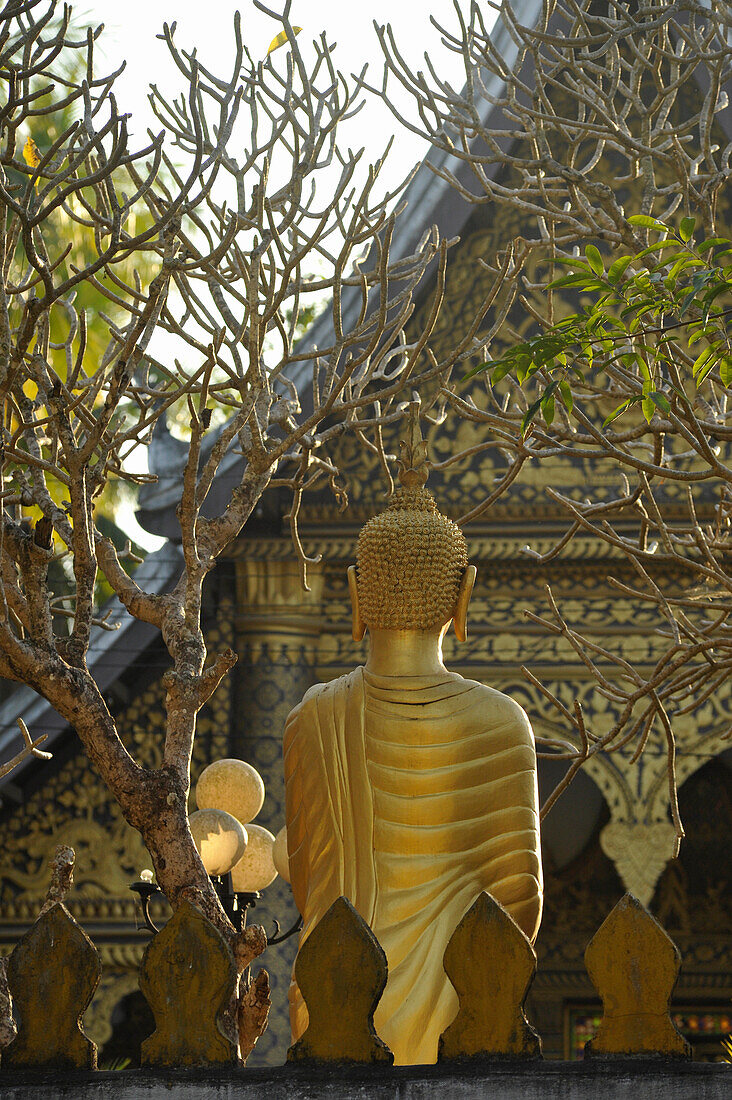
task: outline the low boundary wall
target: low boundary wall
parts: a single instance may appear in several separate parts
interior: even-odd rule
[[[85,1073],[5,1073],[0,1084],[1,1100],[116,1100],[322,1100],[484,1100],[700,1100],[728,1100],[732,1094],[732,1065],[702,1063],[633,1061],[614,1062],[547,1062],[522,1065],[473,1061],[461,1064],[415,1067],[283,1067],[269,1070],[152,1072],[147,1070]]]

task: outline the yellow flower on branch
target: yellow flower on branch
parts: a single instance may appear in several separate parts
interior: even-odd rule
[[[289,41],[287,32],[283,30],[273,38],[267,50],[267,56],[275,50],[284,45]],[[295,35],[299,34],[303,28],[294,25],[292,29]]]
[[[31,168],[35,168],[41,163],[41,155],[33,138],[29,135],[26,140],[23,150],[23,155],[26,162]],[[36,188],[38,187],[39,181],[36,179]]]

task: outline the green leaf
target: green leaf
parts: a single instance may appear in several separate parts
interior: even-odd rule
[[[462,381],[469,380],[479,373],[489,369],[494,365],[493,361],[486,361],[470,369],[463,377]]]
[[[692,374],[695,376],[699,370],[706,362],[712,354],[712,349],[708,345],[699,355],[696,359],[692,367]]]
[[[671,408],[670,403],[666,395],[658,391],[656,391],[650,394],[651,399],[660,410],[668,414]]]
[[[512,370],[512,365],[510,361],[504,360],[502,362],[498,362],[491,375],[491,384],[494,385],[507,375]]]
[[[709,360],[698,373],[696,377],[696,384],[698,388],[717,363],[719,357],[716,348]]]
[[[643,316],[655,309],[655,302],[648,302],[638,309],[635,317],[630,323],[627,330],[631,333],[634,333],[640,327]]]
[[[585,320],[584,331],[578,333],[578,338],[585,338],[603,334],[604,329],[608,326],[612,327],[618,325],[614,318],[602,309],[597,306],[585,314]]]
[[[573,274],[575,275],[565,276],[548,284],[548,289],[573,286],[580,288],[605,290],[605,285],[587,274]]]
[[[546,337],[539,346],[535,349],[533,358],[537,369],[542,366],[551,364],[551,361],[556,359],[562,356],[567,348],[575,343],[574,339],[558,338],[549,332]]]
[[[569,332],[579,331],[585,318],[581,315],[575,314],[567,317],[556,323],[554,327],[555,331],[563,333],[569,330]]]
[[[532,362],[531,354],[526,344],[520,346],[516,349],[515,364],[515,371],[517,380],[521,386],[523,385]]]
[[[554,419],[555,409],[555,399],[553,394],[545,394],[542,400],[541,407],[545,422],[550,427]]]
[[[722,382],[725,387],[729,387],[732,380],[732,356],[726,355],[722,357],[720,364],[720,375]]]
[[[559,383],[559,387],[561,396],[568,413],[571,413],[573,409],[573,395],[569,383],[565,380],[561,380]]]
[[[679,320],[681,320],[695,299],[697,292],[696,288],[691,290],[692,291],[687,292],[683,299],[682,299],[678,315]]]
[[[602,257],[598,249],[595,245],[590,244],[585,247],[585,254],[592,269],[596,275],[601,276],[604,274],[604,265]]]
[[[655,403],[650,395],[642,399],[642,410],[646,422],[650,424],[651,421],[656,409]]]
[[[649,254],[670,248],[678,250],[683,246],[675,239],[670,239],[666,238],[650,245],[643,249],[637,254],[636,259],[641,258]]]
[[[692,367],[692,374],[698,385],[703,379],[714,364],[714,357],[717,349],[712,344],[703,349],[695,361]]]
[[[608,279],[610,283],[614,285],[618,283],[633,258],[632,256],[622,256],[615,260],[611,265],[608,272]]]
[[[632,306],[626,306],[620,316],[623,321],[630,314],[642,309],[644,310],[653,309],[656,305],[656,298],[638,298],[638,300],[634,302]]]
[[[712,281],[717,279],[716,271],[706,270],[693,275],[691,282],[696,290],[700,290]]]
[[[721,283],[720,285],[711,288],[705,293],[703,301],[704,303],[704,316],[705,320],[708,318],[711,307],[716,298],[717,298],[724,293],[730,291],[730,287],[725,283]]]
[[[642,400],[641,395],[634,395],[634,396],[625,400],[614,410],[609,415],[604,421],[602,426],[604,428],[608,426],[624,412],[633,405]]]
[[[713,237],[704,241],[698,246],[697,250],[699,254],[703,254],[711,248],[721,245],[727,245],[731,243],[728,239],[717,237]]]
[[[684,252],[674,263],[669,274],[668,278],[672,279],[677,277],[681,272],[690,267],[703,266],[703,261],[697,259]]]
[[[651,228],[655,228],[661,230],[666,231],[668,227],[663,223],[647,215],[632,215],[627,219],[629,224]]]
[[[696,222],[695,217],[685,217],[681,219],[679,234],[682,240],[685,242],[689,241],[693,233]]]
[[[529,406],[522,420],[521,427],[522,436],[525,435],[528,428],[539,410],[541,404],[542,398],[540,398]]]

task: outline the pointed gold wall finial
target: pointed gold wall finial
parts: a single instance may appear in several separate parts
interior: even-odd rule
[[[529,940],[510,915],[490,894],[483,891],[457,926],[444,952],[443,967],[459,997],[459,1010],[453,1021],[442,1034],[439,1041],[438,1061],[476,1057],[518,1058],[529,1059],[541,1057],[541,1040],[526,1018],[523,1005],[536,972],[536,955]]]
[[[410,490],[419,489],[426,484],[429,474],[429,465],[427,457],[427,444],[422,437],[420,422],[420,409],[421,401],[418,393],[413,392],[409,407],[406,440],[400,440],[399,481],[404,488]]]
[[[386,956],[370,928],[346,897],[340,896],[333,903],[301,946],[295,964],[295,977],[308,1009],[309,1021],[306,1030],[288,1051],[287,1062],[336,1063],[340,1062],[393,1064],[394,1055],[378,1036],[374,1027],[374,1015],[387,983],[388,969]]]
[[[101,960],[91,940],[62,903],[54,902],[35,922],[16,945],[7,963],[7,981],[18,1023],[17,1036],[2,1052],[2,1071],[31,1069],[58,1070],[95,1070],[97,1066],[97,1047],[84,1032],[82,1020],[98,986],[101,974]]]
[[[586,948],[585,961],[588,974],[603,1002],[603,1015],[596,1036],[584,1045],[585,1058],[624,1058],[635,1057],[691,1059],[691,1046],[677,1029],[670,1014],[672,996],[681,964],[681,956],[676,946],[659,923],[632,894],[626,894],[616,905]]]
[[[201,1066],[223,1066],[237,1064],[236,1046],[223,1014],[229,1005],[237,983],[237,968],[229,943],[203,913],[188,901],[184,901],[165,925],[150,941],[143,956],[140,971],[140,988],[154,1015],[156,1030],[142,1042],[141,1065],[159,1068]]]

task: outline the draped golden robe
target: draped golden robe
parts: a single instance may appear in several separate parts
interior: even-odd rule
[[[457,924],[481,891],[489,891],[509,912],[532,942],[539,927],[542,899],[535,751],[531,728],[524,711],[504,694],[449,672],[437,677],[379,678],[360,667],[345,677],[311,689],[287,720],[284,744],[288,849],[293,894],[304,921],[301,944],[338,895],[347,897],[372,929],[388,957],[388,983],[374,1019],[378,1033],[394,1052],[396,1065],[435,1062],[438,1038],[457,1012],[457,997],[441,966],[445,947]],[[293,979],[290,996],[293,1042],[307,1027],[307,1010]]]

